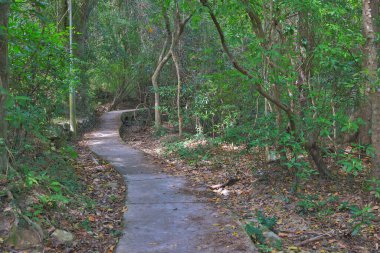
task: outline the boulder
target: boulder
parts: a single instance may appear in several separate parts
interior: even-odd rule
[[[66,245],[70,245],[72,244],[74,239],[74,235],[73,234],[69,232],[64,230],[56,229],[51,235],[55,243],[59,245],[63,244]]]
[[[41,247],[42,239],[39,233],[35,230],[28,228],[24,228],[16,226],[14,226],[6,242],[6,245],[15,249],[16,250],[22,250],[33,249]]]
[[[263,232],[263,236],[264,236],[266,240],[266,244],[270,246],[275,248],[279,248],[281,246],[282,242],[281,238],[275,233],[271,231],[265,231],[267,232]]]
[[[15,220],[15,216],[12,213],[8,212],[4,212],[4,213],[0,215],[0,237],[5,238],[7,238],[13,226]]]

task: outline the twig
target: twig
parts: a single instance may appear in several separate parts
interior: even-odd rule
[[[315,237],[310,238],[299,243],[298,243],[294,245],[298,247],[303,246],[312,242],[318,241],[324,238],[325,237],[329,238],[329,237],[333,236],[329,234],[321,234],[323,235],[319,235]]]
[[[288,230],[284,229],[286,230],[277,230],[280,232],[290,234],[315,234],[322,235],[317,233],[317,232],[310,231],[296,230]]]

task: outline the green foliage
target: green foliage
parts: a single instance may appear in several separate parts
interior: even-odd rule
[[[263,232],[260,228],[260,227],[253,225],[255,224],[250,223],[245,226],[245,229],[248,235],[252,238],[254,242],[256,242],[260,244],[265,244],[265,238],[263,234]]]
[[[352,220],[351,224],[352,226],[350,233],[353,236],[359,234],[363,228],[371,225],[375,218],[371,205],[367,205],[362,208],[358,207],[357,205],[353,205],[346,201],[339,203],[339,198],[335,196],[332,196],[324,200],[320,197],[316,195],[305,195],[297,204],[298,211],[304,214],[317,214],[320,219],[325,219],[325,216],[331,215],[337,212],[348,212],[351,214]]]
[[[353,144],[353,149],[349,152],[345,152],[338,154],[338,164],[342,165],[342,170],[349,174],[356,176],[367,169],[363,162],[361,155],[361,154],[365,148],[365,147],[358,145]]]
[[[380,180],[376,179],[375,177],[372,178],[367,181],[367,189],[370,191],[374,192],[374,196],[376,199],[380,199]]]
[[[298,212],[302,213],[303,214],[313,214],[318,213],[321,217],[329,215],[333,213],[335,208],[335,204],[338,202],[339,198],[335,196],[332,196],[326,199],[321,199],[321,197],[317,195],[304,195],[306,196],[302,196],[301,200],[297,202],[297,206]]]
[[[352,174],[356,176],[365,169],[365,168],[361,159],[353,155],[348,154],[344,154],[340,155],[341,160],[338,161],[338,163],[342,165],[342,169],[346,172],[350,174]]]
[[[267,217],[262,211],[258,211],[256,214],[257,222],[251,222],[246,224],[245,229],[246,232],[257,246],[260,250],[260,252],[272,252],[274,248],[278,250],[282,250],[282,242],[278,240],[275,242],[271,242],[267,240],[264,234],[264,233],[269,231],[273,231],[275,227],[277,224],[277,219],[275,216],[271,217]]]
[[[262,225],[266,227],[270,230],[273,230],[277,223],[277,218],[275,216],[271,217],[268,217],[263,214],[262,211],[258,211],[256,215],[257,217],[258,222]]]
[[[211,148],[213,144],[212,143],[207,141],[208,140],[204,140],[205,143],[197,144],[198,140],[194,139],[189,139],[185,140],[181,140],[172,142],[166,144],[166,155],[170,155],[172,153],[179,155],[182,159],[186,160],[191,164],[195,164],[203,160],[207,160],[209,156],[210,148]]]
[[[366,207],[360,208],[356,206],[351,206],[350,209],[352,213],[352,216],[355,220],[351,231],[351,235],[356,236],[354,235],[358,235],[365,226],[371,225],[371,224],[375,217],[371,206],[369,205],[364,206]]]

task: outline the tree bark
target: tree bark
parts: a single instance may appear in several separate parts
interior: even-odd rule
[[[7,96],[6,93],[8,90],[9,81],[8,62],[8,25],[9,7],[9,3],[0,3],[0,89],[0,151],[0,174],[4,174],[8,167],[8,157],[6,144],[7,140],[7,130],[6,111],[5,104]]]
[[[155,121],[155,125],[156,129],[160,129],[162,122],[161,123],[160,103],[159,84],[158,82],[160,74],[163,68],[171,56],[171,52],[170,50],[167,52],[169,44],[169,41],[171,41],[172,37],[170,22],[164,3],[162,3],[162,14],[164,19],[166,32],[167,32],[167,37],[165,41],[161,52],[159,57],[157,66],[152,76],[152,84],[154,91],[154,103]]]
[[[75,17],[74,21],[74,25],[76,29],[74,40],[76,43],[76,49],[74,50],[74,54],[79,60],[83,62],[86,60],[87,52],[86,46],[88,35],[88,28],[90,16],[92,11],[95,7],[98,0],[80,0],[81,5],[78,12],[79,14]],[[88,92],[89,82],[88,78],[86,74],[87,69],[86,64],[81,64],[79,73],[80,85],[78,90],[79,96],[77,100],[79,108],[85,112],[88,110],[88,104],[89,104],[87,92]]]
[[[371,94],[370,97],[372,104],[372,144],[375,151],[375,156],[373,160],[373,176],[377,178],[378,179],[380,179],[380,93],[379,91]]]
[[[171,52],[169,51],[162,59],[158,64],[152,76],[152,83],[154,91],[155,105],[154,109],[155,113],[155,126],[157,129],[161,127],[161,115],[159,107],[160,107],[160,103],[159,86],[158,82],[159,76],[163,68],[170,58],[171,56]]]
[[[172,53],[172,58],[176,69],[177,81],[177,110],[178,122],[178,126],[179,136],[182,136],[183,126],[183,119],[181,111],[181,91],[182,87],[181,72],[180,62],[178,54],[177,49],[173,48]]]
[[[172,45],[170,49],[172,57],[172,59],[176,69],[177,81],[177,106],[178,126],[179,136],[182,136],[183,128],[183,118],[181,110],[181,91],[182,87],[181,70],[181,65],[179,57],[179,51],[178,53],[179,47],[181,34],[183,33],[185,26],[188,21],[189,20],[185,20],[182,24],[178,2],[176,0],[176,10],[174,20],[175,29],[175,33],[172,40]]]
[[[364,73],[366,73],[366,93],[368,100],[366,112],[370,118],[366,123],[368,127],[371,126],[371,141],[375,151],[375,156],[373,160],[373,176],[380,180],[380,88],[378,85],[378,80],[379,82],[377,71],[379,66],[378,55],[377,34],[379,31],[378,21],[379,15],[379,0],[363,0],[363,14],[364,36],[366,40],[364,51],[364,58],[363,65]],[[364,134],[369,135],[369,132]]]

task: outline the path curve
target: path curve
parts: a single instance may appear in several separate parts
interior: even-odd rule
[[[121,125],[121,115],[125,111],[113,111],[106,113],[101,117],[98,130],[86,135],[87,144],[93,152],[109,162],[123,175],[127,186],[127,211],[124,218],[125,224],[124,234],[119,243],[116,250],[117,253],[215,253],[248,252],[257,252],[243,232],[227,214],[220,215],[215,207],[204,199],[191,195],[193,191],[184,178],[173,176],[163,173],[159,166],[154,164],[151,158],[140,151],[134,149],[125,144],[119,136],[119,129]]]

